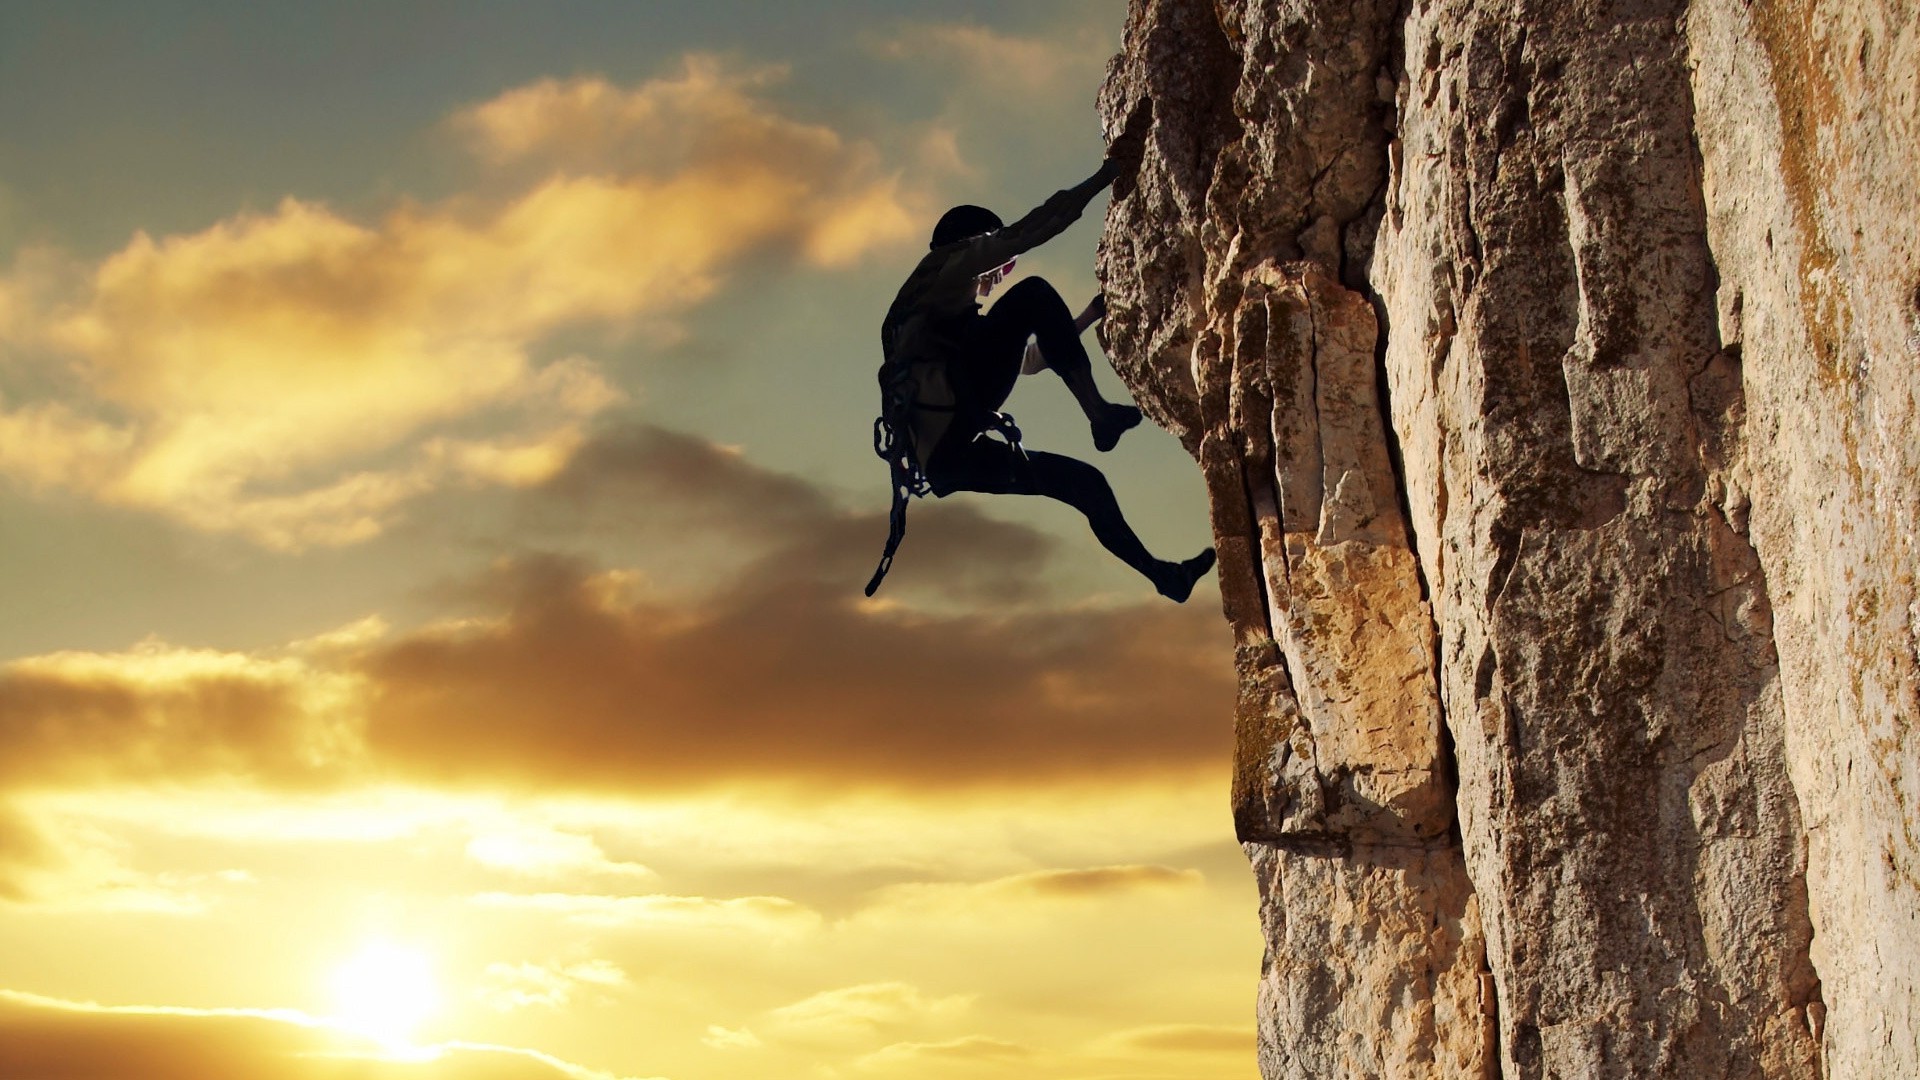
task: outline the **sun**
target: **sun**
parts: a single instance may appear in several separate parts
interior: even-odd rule
[[[414,1030],[440,1007],[440,996],[431,959],[424,951],[381,940],[367,942],[335,970],[332,977],[334,1019],[340,1028],[374,1039],[390,1051],[408,1049]]]

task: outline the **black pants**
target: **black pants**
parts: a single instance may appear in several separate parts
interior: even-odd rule
[[[1045,496],[1065,503],[1085,514],[1100,544],[1132,568],[1151,578],[1163,564],[1149,553],[1125,520],[1108,482],[1097,467],[1063,455],[1028,450],[1024,454],[1002,441],[982,434],[988,418],[1004,404],[1019,376],[1029,335],[1036,336],[1048,366],[1064,378],[1091,370],[1090,360],[1066,303],[1048,282],[1032,277],[1015,284],[987,313],[973,316],[962,331],[963,357],[947,371],[957,399],[957,418],[928,459],[926,472],[934,494],[940,498],[956,491]]]

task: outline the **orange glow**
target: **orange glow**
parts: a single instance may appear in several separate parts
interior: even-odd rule
[[[875,326],[942,204],[1051,192],[1062,179],[991,140],[1032,122],[1047,165],[1100,143],[1085,102],[1115,45],[1125,0],[1097,0],[1030,34],[898,19],[833,29],[830,64],[753,52],[681,55],[671,32],[715,5],[512,5],[432,27],[460,41],[523,17],[607,49],[555,74],[476,41],[460,83],[424,85],[442,66],[373,62],[342,42],[414,48],[349,5],[261,5],[248,23],[149,34],[59,15],[59,5],[14,5],[0,21],[30,47],[0,51],[0,86],[51,85],[0,102],[36,122],[9,127],[0,208],[0,747],[0,1080],[763,1080],[1251,1080],[1259,900],[1226,812],[1233,644],[1213,604],[1115,592],[1078,514],[1067,532],[961,497],[915,508],[912,556],[876,603],[858,597],[887,520],[867,431]],[[1029,264],[1076,293],[1091,289],[1096,213]],[[215,92],[154,122],[56,116],[101,101],[131,112],[176,82]],[[96,176],[39,186],[30,129],[74,142]],[[192,64],[166,50],[207,46],[247,56],[244,118],[222,113],[219,58]],[[1175,439],[1145,430],[1112,459],[1164,450],[1163,472],[1199,484]],[[125,6],[152,25],[207,19],[195,5]],[[272,26],[299,26],[299,57],[272,52]],[[423,100],[371,89],[397,66]],[[325,119],[281,119],[290,101],[326,104]],[[1142,533],[1166,523],[1146,488]],[[99,84],[53,86],[71,65]]]

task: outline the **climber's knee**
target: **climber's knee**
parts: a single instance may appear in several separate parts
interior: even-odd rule
[[[1046,279],[1036,276],[1025,278],[1011,286],[1000,302],[1015,301],[1018,306],[1056,302],[1064,310],[1067,305],[1056,289]]]

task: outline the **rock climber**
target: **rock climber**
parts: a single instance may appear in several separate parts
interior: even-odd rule
[[[1046,496],[1083,512],[1101,544],[1175,602],[1184,602],[1216,559],[1212,547],[1185,561],[1163,561],[1150,554],[1126,521],[1101,470],[1072,457],[1024,448],[1012,419],[999,411],[1020,375],[1050,368],[1064,381],[1090,423],[1096,450],[1107,451],[1143,417],[1138,407],[1105,401],[1096,384],[1080,333],[1104,315],[1104,298],[1096,297],[1077,319],[1052,285],[1036,276],[1016,283],[984,314],[979,303],[1012,271],[1016,257],[1065,231],[1099,192],[1118,179],[1130,184],[1141,158],[1146,125],[1136,122],[1111,146],[1099,171],[1079,185],[1060,191],[1009,227],[987,208],[963,204],[947,211],[933,229],[929,251],[903,285],[883,321],[882,415],[876,422],[876,450],[894,472],[891,529],[884,556],[865,592],[872,596],[887,572],[902,535],[909,495],[945,496],[955,491]]]

